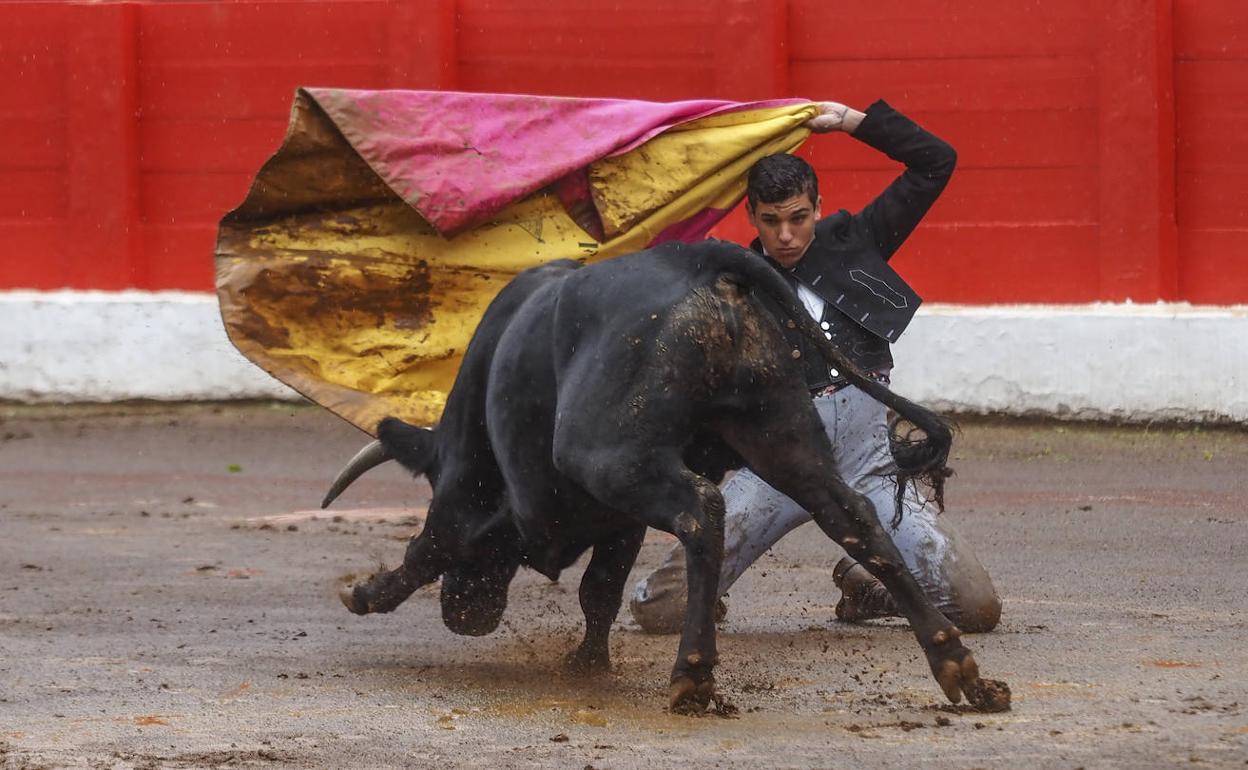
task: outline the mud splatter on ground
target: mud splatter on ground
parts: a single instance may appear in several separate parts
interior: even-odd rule
[[[1012,693],[1008,683],[999,680],[981,679],[978,686],[967,693],[969,705],[976,711],[986,713],[1004,712],[1010,710]]]
[[[1114,429],[966,421],[952,461],[960,471],[949,492],[949,512],[992,572],[1007,606],[998,632],[965,637],[985,677],[1010,682],[1012,710],[987,714],[945,704],[908,629],[894,621],[855,626],[835,622],[831,569],[838,555],[816,530],[789,538],[734,587],[720,637],[719,692],[740,710],[735,719],[678,717],[666,711],[667,682],[677,639],[643,636],[624,615],[612,635],[613,673],[592,679],[567,676],[559,663],[582,634],[574,568],[557,583],[526,572],[514,584],[504,625],[489,638],[458,638],[441,627],[436,586],[421,590],[393,615],[351,617],[335,598],[339,577],[395,563],[428,504],[428,491],[396,468],[381,468],[351,488],[338,511],[314,511],[325,486],[365,437],[320,409],[257,406],[1,408],[0,443],[0,767],[321,767],[325,766],[782,767],[1243,767],[1248,754],[1248,663],[1241,650],[1248,623],[1248,574],[1209,566],[1239,564],[1248,548],[1248,515],[1242,505],[1248,436],[1232,431]],[[672,540],[655,534],[645,544],[637,572],[656,566]]]

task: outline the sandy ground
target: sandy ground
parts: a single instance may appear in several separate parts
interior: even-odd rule
[[[966,422],[958,446],[948,510],[993,574],[1007,607],[999,630],[967,638],[985,674],[1011,683],[1015,708],[1001,715],[948,710],[904,624],[845,625],[833,620],[835,547],[812,526],[787,539],[734,588],[720,638],[719,689],[742,710],[738,719],[674,717],[663,701],[677,638],[643,636],[623,612],[613,636],[614,674],[585,681],[563,675],[559,660],[580,636],[576,567],[556,583],[526,572],[514,582],[505,626],[489,638],[457,638],[440,624],[436,588],[422,590],[391,616],[351,617],[333,596],[341,577],[398,560],[428,501],[428,487],[386,467],[361,480],[329,513],[314,510],[328,482],[365,437],[322,410],[284,405],[0,409],[0,767],[668,767],[1248,767],[1248,516],[1243,507],[1248,435],[1242,432]],[[633,576],[655,565],[672,540],[658,533],[649,538]]]

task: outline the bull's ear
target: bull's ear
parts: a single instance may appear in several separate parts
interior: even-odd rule
[[[412,473],[418,476],[430,472],[436,461],[436,448],[435,431],[411,425],[395,417],[386,417],[380,424],[378,428],[379,439],[391,456]]]

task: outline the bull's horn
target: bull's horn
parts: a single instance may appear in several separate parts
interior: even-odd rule
[[[346,488],[367,471],[393,458],[380,440],[375,440],[364,447],[352,458],[337,476],[321,503],[321,509],[327,508]]]

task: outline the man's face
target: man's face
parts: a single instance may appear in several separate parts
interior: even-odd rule
[[[783,267],[791,269],[800,261],[813,241],[815,225],[820,215],[821,197],[812,202],[809,196],[804,193],[776,203],[758,203],[754,206],[747,205],[749,220],[758,232],[762,246],[768,255]]]

